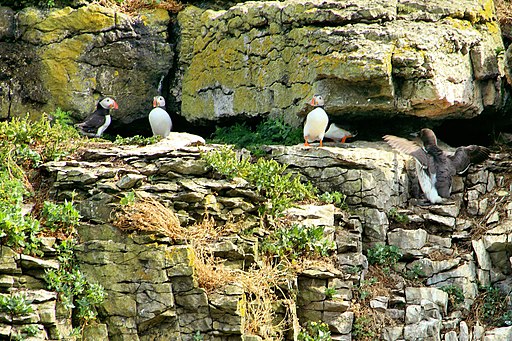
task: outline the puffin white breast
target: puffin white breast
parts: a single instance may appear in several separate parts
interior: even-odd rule
[[[320,108],[316,108],[310,112],[307,116],[306,121],[304,127],[304,137],[308,136],[308,142],[312,142],[316,140],[323,140],[324,136],[328,123],[328,116],[324,109]]]
[[[172,121],[169,115],[164,109],[158,107],[153,109],[152,109],[149,115],[149,119],[151,128],[154,136],[158,135],[164,137],[168,136],[172,128]]]

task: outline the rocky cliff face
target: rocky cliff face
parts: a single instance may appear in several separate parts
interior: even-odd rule
[[[290,123],[299,124],[308,98],[315,93],[322,93],[327,100],[327,110],[333,120],[396,116],[443,118],[468,118],[501,108],[506,98],[503,81],[510,72],[509,62],[504,63],[504,47],[492,1],[463,0],[454,2],[394,1],[345,1],[308,1],[260,2],[241,3],[223,10],[215,11],[189,6],[171,19],[165,11],[160,10],[131,17],[97,5],[43,11],[29,8],[16,12],[6,7],[0,7],[0,117],[23,115],[28,112],[35,116],[58,107],[71,112],[79,119],[90,113],[99,97],[106,95],[114,96],[121,108],[114,116],[113,127],[127,125],[147,117],[151,98],[160,92],[166,97],[169,111],[197,124],[225,119],[272,115],[283,117]],[[149,127],[131,127],[130,131],[147,131]]]
[[[94,112],[98,98],[102,96],[114,96],[121,106],[120,112],[113,115],[113,124],[129,123],[150,111],[152,97],[159,94],[163,79],[168,73],[172,63],[173,51],[167,35],[169,14],[161,9],[134,18],[97,5],[91,5],[77,9],[67,8],[49,11],[27,8],[17,13],[5,7],[0,7],[0,112],[2,118],[24,115],[28,112],[35,116],[43,111],[50,112],[58,107],[73,114],[79,120]]]
[[[403,251],[396,268],[414,274],[416,281],[396,279],[389,292],[369,295],[367,314],[378,312],[388,320],[380,329],[383,340],[504,340],[512,337],[512,327],[485,330],[485,326],[471,320],[471,311],[477,308],[478,285],[499,287],[508,293],[511,269],[508,236],[510,232],[510,156],[505,153],[495,154],[492,160],[471,170],[467,177],[457,179],[454,186],[455,202],[450,205],[416,206],[411,195],[411,177],[407,158],[390,150],[384,143],[359,142],[338,147],[310,148],[299,146],[272,148],[270,156],[299,172],[323,191],[341,191],[347,195],[351,214],[339,212],[331,205],[317,206],[306,205],[288,212],[290,218],[298,223],[323,226],[325,233],[336,242],[336,268],[309,267],[296,275],[297,298],[293,305],[297,323],[322,320],[329,326],[335,340],[349,340],[361,327],[361,306],[356,297],[379,273],[366,260],[367,250],[378,243],[395,246]],[[216,146],[202,146],[200,139],[173,132],[169,139],[148,147],[108,147],[90,150],[79,160],[47,163],[44,167],[54,181],[51,191],[53,197],[62,200],[74,195],[84,219],[91,221],[80,228],[81,242],[79,256],[82,271],[105,286],[108,296],[101,315],[108,328],[109,340],[192,339],[198,335],[208,340],[261,340],[245,330],[247,296],[243,284],[235,282],[208,294],[197,282],[194,252],[189,246],[174,243],[163,235],[148,233],[128,233],[113,227],[113,213],[123,193],[134,191],[142,197],[157,199],[176,213],[183,226],[189,226],[206,213],[219,222],[242,221],[249,227],[258,227],[256,209],[262,202],[255,188],[242,179],[224,180],[212,174],[199,154]],[[223,237],[208,246],[209,250],[226,261],[230,267],[242,270],[258,261],[258,238],[233,234]],[[440,288],[459,287],[465,298],[454,306],[447,293]],[[334,296],[325,295],[328,288],[337,292]],[[397,219],[397,214],[408,219],[408,224]],[[189,142],[200,146],[186,146]]]

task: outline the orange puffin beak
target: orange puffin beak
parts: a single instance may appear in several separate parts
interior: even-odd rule
[[[116,109],[118,109],[118,105],[116,101],[113,101],[113,105],[112,103],[111,108]]]
[[[316,99],[314,96],[309,103],[311,106],[315,106],[316,104]]]
[[[157,99],[158,98],[154,97],[153,102],[153,107],[157,107]]]

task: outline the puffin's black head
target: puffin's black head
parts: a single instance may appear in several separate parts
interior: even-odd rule
[[[324,101],[323,96],[319,95],[315,94],[309,104],[314,107],[323,107],[324,105]]]
[[[113,99],[109,97],[105,97],[98,102],[97,109],[106,109],[107,111],[111,109],[118,109],[118,105],[116,101]]]
[[[165,100],[163,96],[155,96],[153,99],[153,107],[158,107],[165,108]]]

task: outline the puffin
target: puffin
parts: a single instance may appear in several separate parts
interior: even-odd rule
[[[108,127],[111,122],[110,109],[118,109],[118,105],[116,101],[109,97],[105,97],[98,102],[96,110],[83,122],[76,125],[77,128],[79,128],[81,133],[86,136],[93,137],[100,137]]]
[[[165,101],[164,97],[160,96],[155,96],[153,99],[153,108],[148,116],[151,128],[154,136],[160,136],[165,138],[169,135],[172,128],[172,121],[169,115],[165,109]]]
[[[345,143],[347,138],[351,138],[356,136],[358,134],[354,134],[347,130],[342,128],[333,122],[332,124],[330,124],[329,128],[325,133],[324,138],[327,138],[335,141],[340,140],[341,143]]]
[[[315,107],[307,116],[304,127],[303,132],[305,142],[304,146],[309,146],[309,142],[312,142],[318,140],[320,141],[320,147],[324,146],[323,145],[323,140],[324,136],[328,123],[328,118],[327,114],[323,108],[324,104],[324,98],[320,95],[314,95],[312,99],[309,104]]]
[[[433,204],[448,204],[451,193],[453,176],[464,174],[472,164],[480,163],[486,160],[490,154],[490,150],[486,147],[475,145],[463,146],[459,147],[452,153],[444,151],[438,146],[436,136],[431,129],[425,128],[420,131],[419,135],[422,145],[409,140],[391,135],[385,135],[383,138],[390,146],[397,150],[408,154],[414,157],[416,161],[416,171],[420,186],[428,201]]]

